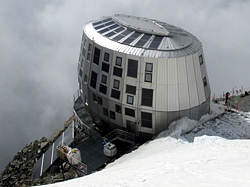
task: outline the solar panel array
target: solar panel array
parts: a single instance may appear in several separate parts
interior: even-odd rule
[[[101,21],[97,21],[92,23],[93,27],[98,33],[110,39],[119,43],[136,47],[154,50],[168,50],[171,48],[165,46],[161,47],[161,43],[166,43],[166,41],[170,41],[174,40],[179,41],[179,48],[185,47],[185,46],[190,44],[190,38],[189,34],[185,31],[181,29],[163,22],[159,22],[154,20],[148,20],[150,26],[154,24],[159,25],[159,28],[170,33],[165,35],[160,32],[156,31],[148,32],[143,32],[143,28],[139,28],[139,30],[135,30],[133,25],[129,28],[129,23],[123,24],[118,23],[116,19],[108,18]],[[140,19],[138,18],[133,24],[137,23],[140,25]],[[142,25],[147,23],[144,19],[141,24]],[[131,17],[128,21],[132,21]]]

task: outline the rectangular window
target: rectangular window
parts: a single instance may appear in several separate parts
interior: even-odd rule
[[[146,63],[145,70],[145,82],[152,82],[152,78],[153,64],[151,63]]]
[[[128,59],[128,63],[127,76],[135,78],[137,78],[137,73],[138,65],[138,61],[136,60]]]
[[[153,70],[153,64],[151,63],[146,63],[145,70],[147,72],[152,72]]]
[[[88,47],[88,52],[91,52],[92,46],[90,43]]]
[[[104,94],[106,94],[107,91],[107,87],[101,84],[100,83],[99,92],[100,92]]]
[[[90,53],[88,53],[87,56],[87,60],[90,61]]]
[[[135,110],[129,108],[125,108],[125,115],[132,116],[130,117],[135,117]]]
[[[121,113],[121,106],[116,104],[115,107],[117,113]]]
[[[122,69],[117,67],[114,67],[113,71],[113,75],[115,75],[119,77],[122,77]]]
[[[127,95],[127,104],[129,104],[133,105],[134,97],[129,95]]]
[[[126,85],[126,93],[130,93],[131,94],[136,95],[136,86],[128,85]]]
[[[93,93],[93,101],[96,102],[97,102],[97,98],[96,94]]]
[[[97,103],[100,105],[102,105],[102,98],[100,97],[98,97]]]
[[[207,86],[207,81],[205,76],[203,79],[204,87]]]
[[[120,57],[116,57],[116,64],[117,66],[121,66],[122,64],[122,58]]]
[[[103,108],[103,114],[106,116],[108,116],[108,109],[107,108]]]
[[[106,53],[105,51],[104,56],[104,61],[109,62],[109,55],[110,57],[109,53]]]
[[[118,80],[114,80],[113,87],[114,88],[119,89],[119,87],[120,81]]]
[[[111,111],[110,112],[110,118],[115,119],[115,112]]]
[[[108,73],[109,73],[109,64],[103,62],[102,65],[102,71],[104,71]]]
[[[142,112],[141,113],[141,126],[143,127],[152,128],[152,113]]]
[[[87,75],[85,73],[84,78],[84,83],[87,83]]]
[[[112,89],[111,92],[111,97],[115,98],[119,100],[120,98],[120,91],[119,91]]]
[[[82,74],[83,72],[81,67],[79,73],[80,77],[82,77]]]
[[[85,58],[85,55],[86,51],[84,47],[83,46],[82,52],[82,54]]]
[[[100,49],[99,50],[96,46],[94,52],[94,57],[93,62],[98,65],[99,65],[100,53],[101,52]]]
[[[107,82],[107,76],[106,75],[102,75],[101,83],[106,84]]]
[[[152,107],[153,99],[153,91],[152,89],[148,89],[142,88],[142,96],[141,105],[145,106],[149,106]]]
[[[203,58],[201,54],[199,57],[200,66],[201,65],[203,64]]]
[[[92,70],[91,79],[90,86],[94,88],[96,88],[96,87],[97,73],[93,71]]]
[[[145,73],[145,82],[152,82],[152,73]]]

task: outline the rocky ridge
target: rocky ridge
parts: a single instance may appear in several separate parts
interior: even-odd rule
[[[6,166],[5,170],[0,173],[0,187],[6,187],[11,186],[9,187],[17,186],[15,187],[21,186],[23,187],[32,185],[32,179],[33,169],[34,165],[38,159],[42,156],[42,154],[46,152],[52,143],[58,139],[58,138],[62,133],[70,124],[74,118],[72,115],[64,124],[64,128],[60,130],[56,130],[50,139],[43,137],[40,140],[36,140],[33,142],[28,143],[27,145],[14,156],[12,161]]]

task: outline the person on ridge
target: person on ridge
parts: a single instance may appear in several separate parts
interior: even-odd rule
[[[226,94],[226,99],[225,103],[229,102],[228,101],[228,100],[230,93],[228,91]]]

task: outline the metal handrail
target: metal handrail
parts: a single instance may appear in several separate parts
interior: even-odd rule
[[[116,129],[102,138],[104,139],[104,140],[108,142],[110,142],[116,139],[118,139],[122,141],[131,142],[135,143],[135,135],[131,133],[127,132],[123,130],[117,129]]]
[[[75,119],[81,126],[82,128],[83,126],[84,132],[85,133],[88,135],[90,135],[90,128],[84,123],[82,121],[79,117],[73,107],[73,112]]]

